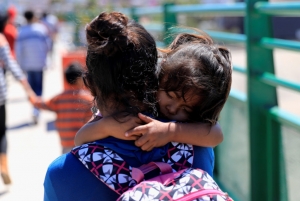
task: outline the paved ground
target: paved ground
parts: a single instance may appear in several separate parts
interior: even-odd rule
[[[55,118],[55,114],[45,111],[41,112],[41,117],[38,125],[32,125],[31,111],[32,107],[26,99],[26,97],[19,84],[9,76],[9,94],[7,108],[7,125],[9,128],[7,134],[9,145],[8,154],[10,171],[13,183],[11,186],[7,187],[2,184],[2,180],[0,178],[0,201],[15,201],[19,200],[26,201],[37,201],[43,199],[43,180],[47,167],[54,159],[60,155],[60,147],[57,133],[53,128],[51,123]],[[55,58],[52,67],[45,72],[44,93],[45,99],[49,98],[58,93],[63,89],[61,59],[62,45],[57,45]],[[279,56],[276,60],[277,69],[281,77],[288,78],[293,80],[299,82],[300,69],[294,61],[298,60],[299,54],[286,51],[278,51],[274,53]],[[300,115],[299,94],[293,93],[289,91],[280,91],[280,103],[283,108]],[[243,66],[245,65],[245,59],[244,52],[238,48],[232,48],[233,54],[233,59],[234,63]],[[237,89],[241,91],[245,91],[245,79],[237,73],[234,74],[233,88]]]

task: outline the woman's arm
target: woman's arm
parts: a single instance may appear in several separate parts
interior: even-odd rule
[[[140,132],[142,136],[137,140],[135,144],[145,151],[149,151],[156,147],[163,146],[169,142],[177,142],[190,144],[198,146],[207,147],[213,147],[219,145],[223,140],[223,134],[219,124],[211,126],[207,123],[182,123],[168,122],[166,123],[155,120],[149,117],[142,114],[139,114],[140,119],[144,121],[146,124],[135,128],[125,133],[125,136],[138,135]]]
[[[142,121],[137,117],[131,116],[127,116],[126,118],[122,119],[122,122],[116,121],[112,116],[106,117],[102,117],[96,116],[93,120],[87,123],[82,127],[79,130],[76,134],[74,141],[75,145],[77,146],[85,143],[90,142],[112,136],[119,139],[130,140],[135,140],[140,136],[138,135],[131,135],[131,137],[127,137],[123,134],[128,130],[140,125],[141,125]]]
[[[6,69],[10,71],[15,78],[16,79],[20,82],[24,89],[26,93],[30,100],[36,98],[36,95],[30,86],[27,80],[25,74],[24,76],[23,72],[17,62],[13,57],[9,48],[8,42],[7,41],[4,35],[0,33],[0,53],[1,57],[0,59],[1,63],[5,66]]]
[[[27,80],[28,79],[23,78],[25,79],[21,79],[20,82],[24,89],[31,103],[35,101],[37,99],[37,95],[35,93],[32,89],[30,85]]]

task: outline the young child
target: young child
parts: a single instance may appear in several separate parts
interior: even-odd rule
[[[66,90],[47,101],[36,98],[36,100],[32,100],[33,105],[38,108],[52,111],[56,113],[57,117],[55,123],[56,128],[59,134],[62,148],[62,153],[66,153],[70,151],[74,146],[74,138],[78,129],[82,127],[91,117],[92,113],[90,110],[92,104],[93,98],[88,91],[83,88],[84,86],[82,78],[82,74],[83,68],[79,63],[71,63],[66,69],[64,74],[68,84],[70,84],[71,88]]]
[[[184,33],[178,35],[167,49],[160,49],[162,56],[162,60],[158,68],[159,88],[157,95],[159,114],[158,121],[142,114],[137,115],[139,118],[130,117],[120,126],[120,122],[116,122],[114,118],[110,117],[101,118],[101,121],[93,121],[86,124],[77,132],[75,139],[75,145],[79,145],[88,142],[112,136],[121,139],[136,140],[135,144],[145,151],[150,151],[155,147],[159,147],[165,145],[169,142],[178,142],[207,147],[214,147],[223,141],[223,135],[221,129],[217,121],[220,113],[226,101],[230,91],[232,70],[231,65],[231,56],[229,50],[214,44],[212,39],[207,35],[201,35]],[[171,120],[177,122],[165,122]]]

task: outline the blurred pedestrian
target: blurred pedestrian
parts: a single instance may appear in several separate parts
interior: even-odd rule
[[[85,90],[83,82],[82,75],[83,67],[78,63],[71,63],[65,71],[65,78],[70,87],[54,97],[47,101],[43,101],[42,99],[33,100],[32,104],[33,103],[37,108],[49,110],[55,112],[57,116],[55,123],[56,128],[59,134],[62,148],[62,153],[66,153],[71,151],[74,146],[74,138],[78,130],[86,123],[91,119],[92,115],[91,109],[92,105],[93,99],[89,91]]]
[[[17,36],[18,31],[16,26],[15,23],[15,19],[17,15],[17,11],[15,7],[14,6],[10,6],[8,9],[8,21],[6,25],[4,30],[4,34],[9,44],[13,56],[15,59],[15,51],[14,49],[15,43]]]
[[[56,16],[45,11],[42,15],[41,21],[47,28],[50,38],[50,49],[49,53],[50,60],[52,60],[53,50],[56,39],[56,38],[58,31],[58,18]]]
[[[27,24],[20,27],[18,36],[16,42],[16,46],[15,48],[17,61],[18,61],[21,67],[27,74],[28,80],[30,85],[38,97],[42,95],[43,87],[43,72],[46,66],[47,59],[47,55],[50,47],[50,40],[47,29],[44,25],[37,21],[33,11],[29,10],[24,12],[24,17],[26,18]],[[34,107],[33,114],[33,120],[37,124],[39,115],[39,110]]]
[[[6,113],[5,106],[7,95],[7,88],[5,76],[5,71],[10,71],[15,78],[21,83],[26,92],[28,96],[33,97],[34,93],[30,87],[29,83],[27,81],[25,74],[24,74],[14,58],[12,57],[8,42],[3,34],[5,25],[6,25],[8,17],[7,13],[0,13],[0,160],[1,176],[3,180],[4,184],[10,184],[11,180],[9,174],[7,160],[7,150],[6,127]]]

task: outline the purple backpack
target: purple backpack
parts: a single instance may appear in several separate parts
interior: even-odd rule
[[[115,152],[108,148],[95,143],[88,143],[74,148],[72,152],[98,179],[104,183],[114,191],[120,195],[118,201],[153,200],[183,200],[214,201],[233,201],[226,193],[222,192],[216,183],[209,174],[202,170],[192,168],[193,158],[193,146],[181,143],[171,142],[169,148],[168,152],[162,159],[162,161],[152,162],[137,168],[132,167]],[[150,179],[146,178],[151,175]]]

